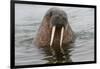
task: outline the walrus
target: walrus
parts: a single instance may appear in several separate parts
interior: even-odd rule
[[[74,33],[68,21],[68,19],[67,15],[64,11],[59,8],[57,8],[53,7],[55,8],[50,8],[45,15],[39,28],[35,38],[34,39],[34,43],[36,46],[43,47],[48,47],[48,46],[56,48],[60,47],[61,51],[62,50],[62,46],[65,45],[67,46],[68,43],[74,42]]]

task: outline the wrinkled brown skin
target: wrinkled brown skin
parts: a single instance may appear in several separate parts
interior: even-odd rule
[[[50,24],[50,20],[51,18],[50,17],[45,15],[43,19],[42,23],[39,28],[38,33],[37,33],[35,38],[34,39],[34,44],[37,46],[41,47],[50,46],[51,30]],[[68,27],[66,31],[66,27],[65,27],[63,39],[62,44],[65,45],[66,45],[71,42],[74,42],[74,38],[75,36],[73,31],[72,30],[70,25],[69,24],[68,22],[67,25],[68,23]],[[61,33],[60,35],[61,31],[60,33],[61,30],[57,30],[55,34],[53,44],[55,44],[55,46],[59,45],[60,43],[60,37]],[[49,11],[50,11],[50,10],[49,9]],[[64,12],[64,11],[63,10],[63,12]],[[47,11],[47,13],[48,13],[48,12]]]

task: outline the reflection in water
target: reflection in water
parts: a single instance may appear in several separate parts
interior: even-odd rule
[[[45,64],[59,63],[63,63],[72,62],[71,58],[69,57],[71,56],[70,53],[71,52],[70,47],[71,49],[74,45],[74,43],[70,43],[72,44],[64,45],[63,44],[63,48],[64,54],[62,53],[60,48],[59,45],[57,47],[55,46],[52,47],[53,51],[50,49],[50,46],[45,46],[44,48],[40,48],[42,49],[43,52],[44,50],[45,58],[42,60],[46,60],[49,61]],[[55,53],[55,55],[51,54],[54,53]]]

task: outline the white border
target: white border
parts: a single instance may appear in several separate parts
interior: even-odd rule
[[[0,69],[10,69],[10,0],[0,0]],[[44,67],[34,68],[35,69],[56,69],[54,68],[61,69],[98,69],[100,62],[100,41],[99,43],[100,39],[100,36],[96,37],[98,38],[97,41],[98,39],[97,44],[97,59],[98,57],[97,62],[99,63],[95,64],[91,64],[79,65],[75,65],[61,66]],[[97,23],[97,30],[98,28],[97,33],[98,31],[97,35],[100,35],[100,30],[99,32],[100,26],[100,13],[99,14],[98,12],[100,12],[100,2],[99,0],[34,0],[35,1],[50,2],[65,3],[80,4],[95,5],[97,5],[97,21],[98,25]],[[32,68],[26,68],[29,69],[34,69]],[[33,1],[33,0],[29,0],[31,1]],[[28,1],[30,1],[28,0],[26,0]]]

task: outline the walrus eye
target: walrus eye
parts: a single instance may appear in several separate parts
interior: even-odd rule
[[[67,21],[66,17],[61,18],[65,21]]]
[[[52,16],[52,12],[50,12],[50,18]]]

